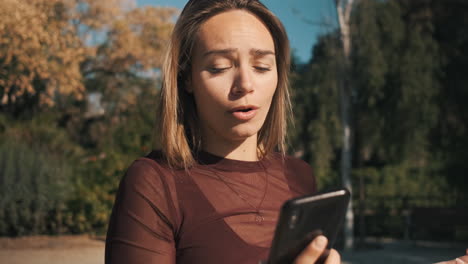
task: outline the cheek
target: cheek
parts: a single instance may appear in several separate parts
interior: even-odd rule
[[[277,75],[273,75],[265,84],[264,94],[266,98],[265,99],[270,101],[270,103],[272,99],[278,86],[278,79]]]
[[[268,105],[268,107],[264,107],[263,116],[266,119],[271,109],[273,101],[273,98],[275,94],[276,90],[278,86],[278,78],[275,76],[268,80],[269,81],[265,83],[265,88],[263,92],[263,96],[264,102],[263,100],[263,105]],[[264,119],[263,122],[265,121]]]
[[[232,86],[233,78],[232,74],[227,73],[221,76],[210,76],[210,74],[204,71],[205,72],[197,72],[193,73],[192,78],[194,87],[194,95],[200,102],[205,101],[211,101],[215,104],[221,104],[226,100]]]
[[[224,100],[225,94],[224,90],[223,83],[213,78],[203,78],[203,76],[194,76],[194,81],[193,94],[197,107],[199,114],[208,113],[218,112],[220,111],[216,109],[222,108]]]
[[[219,76],[214,77],[204,70],[197,59],[194,59],[191,74],[192,94],[195,101],[197,114],[201,122],[201,125],[214,122],[219,122],[223,117],[225,111],[226,93],[226,87],[228,82],[223,78],[219,78]]]

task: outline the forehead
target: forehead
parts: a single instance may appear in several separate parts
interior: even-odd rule
[[[263,22],[254,15],[247,11],[241,10],[232,10],[218,14],[210,18],[201,25],[196,37],[196,46],[199,51],[204,51],[212,49],[222,49],[226,48],[243,49],[259,49],[275,51],[273,38],[268,29]]]

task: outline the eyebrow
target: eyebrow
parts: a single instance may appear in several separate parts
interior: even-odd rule
[[[203,54],[203,57],[207,57],[207,56],[215,54],[224,55],[228,55],[238,50],[235,48],[228,48],[226,49],[220,49],[212,50],[208,51]],[[268,55],[275,55],[275,53],[273,51],[269,50],[255,49],[251,49],[250,52],[250,54],[254,55],[256,57],[260,57]]]
[[[274,52],[270,50],[265,50],[257,49],[255,50],[251,50],[250,53],[257,57],[260,57],[268,55],[275,55],[275,53]]]
[[[238,49],[231,48],[227,48],[229,49],[222,49],[212,50],[208,51],[203,54],[203,57],[207,57],[207,56],[215,54],[224,55],[228,55],[236,51]]]

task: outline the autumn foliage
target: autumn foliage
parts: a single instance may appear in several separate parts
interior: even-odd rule
[[[0,92],[0,104],[3,109],[16,104],[24,104],[24,98],[32,98],[40,105],[53,106],[59,97],[70,95],[77,99],[83,98],[87,88],[84,81],[98,72],[115,73],[153,69],[161,65],[161,54],[171,30],[176,10],[164,8],[135,8],[130,1],[118,0],[0,0]]]
[[[158,91],[159,69],[178,10],[170,8],[144,7],[138,8],[134,2],[123,0],[0,0],[0,235],[16,236],[23,235],[94,232],[104,232],[106,227],[118,182],[131,161],[144,154],[151,148],[150,141],[154,119],[155,98]],[[91,98],[98,98],[92,111]]]

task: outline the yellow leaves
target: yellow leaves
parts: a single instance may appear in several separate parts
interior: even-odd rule
[[[58,94],[73,95],[77,98],[82,98],[86,88],[83,83],[83,71],[103,70],[112,73],[161,67],[162,59],[162,50],[169,38],[176,9],[152,8],[133,9],[136,1],[130,0],[0,0],[0,104],[8,104],[14,102],[20,97],[29,94],[39,93],[42,104],[54,105],[54,97]],[[36,88],[32,82],[41,84]],[[99,40],[89,40],[90,36]],[[135,100],[129,97],[129,103]],[[84,61],[86,66],[83,70]]]
[[[27,93],[36,94],[36,89],[32,84],[34,80],[41,80],[47,86],[42,101],[47,104],[54,104],[51,95],[60,86],[60,92],[67,94],[77,94],[82,92],[81,74],[79,70],[79,65],[83,60],[83,48],[75,48],[83,45],[74,32],[62,26],[68,22],[67,16],[57,16],[57,4],[66,1],[52,0],[36,0],[22,1],[0,0],[2,7],[0,25],[2,29],[0,36],[0,68],[6,71],[2,85],[2,103],[10,103]],[[81,80],[78,82],[72,80]]]
[[[82,24],[90,28],[95,29],[101,29],[107,26],[112,23],[115,19],[119,19],[124,15],[126,6],[128,6],[128,0],[82,0],[78,3],[81,12],[75,12],[75,18],[81,21]]]
[[[112,62],[120,61],[119,65],[124,69],[134,65],[138,62],[144,69],[148,69],[160,67],[162,62],[162,53],[170,36],[172,29],[172,20],[176,13],[176,9],[163,8],[146,7],[139,9],[135,9],[128,12],[123,19],[115,21],[111,29],[110,44],[104,52],[109,55],[109,61]],[[115,63],[110,63],[107,65],[115,65]]]

